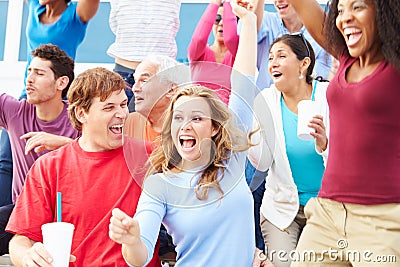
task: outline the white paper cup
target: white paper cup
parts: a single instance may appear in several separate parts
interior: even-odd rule
[[[42,228],[43,242],[44,246],[47,251],[52,255],[53,259],[52,265],[55,267],[68,267],[71,250],[72,240],[74,229],[74,225],[70,223],[62,222],[53,222],[42,225],[41,230]]]
[[[297,134],[298,138],[299,138],[303,140],[312,140],[313,138],[310,133],[311,132],[315,132],[315,129],[313,128],[308,127],[308,125],[314,116],[319,114],[320,112],[319,105],[315,101],[309,100],[303,100],[298,103],[298,117]]]

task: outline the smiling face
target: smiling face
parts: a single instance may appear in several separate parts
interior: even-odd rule
[[[81,146],[85,151],[94,152],[106,151],[118,148],[123,145],[123,127],[128,114],[127,99],[124,89],[120,91],[115,91],[104,101],[100,101],[100,97],[93,98],[92,103],[88,111],[86,112],[80,107],[76,108],[77,117],[78,117],[82,124],[82,136],[79,140]]]
[[[268,69],[271,77],[277,89],[281,91],[286,91],[293,87],[293,84],[300,82],[299,76],[301,71],[304,75],[305,71],[303,63],[303,60],[298,60],[296,55],[289,46],[282,42],[277,42],[270,48]]]
[[[170,103],[170,99],[165,96],[170,88],[170,83],[161,79],[156,75],[159,68],[157,64],[148,61],[144,61],[139,64],[134,74],[135,82],[134,88],[133,88],[135,96],[135,110],[147,118],[152,112],[159,113],[163,113],[166,109]]]
[[[377,36],[376,19],[376,9],[373,0],[339,0],[337,5],[338,11],[338,15],[336,19],[336,26],[343,36],[351,56],[356,58],[374,50],[379,49],[380,43]]]
[[[171,126],[171,133],[173,142],[178,152],[182,159],[181,167],[185,169],[191,169],[208,163],[210,159],[212,140],[212,138],[218,131],[213,127],[211,117],[212,117],[210,107],[206,99],[202,97],[182,96],[174,103]]]
[[[297,14],[292,6],[285,0],[275,0],[274,3],[274,5],[280,17],[284,20],[290,18],[294,16],[297,16]]]
[[[57,89],[57,80],[51,68],[52,65],[50,61],[46,60],[36,57],[35,56],[32,60],[28,69],[28,74],[26,82],[27,101],[31,104],[39,104],[50,101],[56,98],[61,101],[61,91]]]

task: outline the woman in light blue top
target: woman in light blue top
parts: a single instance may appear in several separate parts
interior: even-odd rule
[[[256,114],[260,114],[263,135],[260,140],[255,140],[259,145],[250,148],[249,159],[256,168],[262,171],[269,170],[266,180],[266,187],[260,211],[260,224],[264,239],[267,256],[273,263],[275,267],[285,267],[290,265],[294,250],[302,230],[306,222],[303,209],[309,199],[317,196],[325,168],[324,163],[327,157],[327,151],[328,141],[327,134],[329,123],[328,107],[326,99],[326,91],[327,83],[314,80],[312,75],[315,62],[314,52],[310,44],[301,33],[296,34],[284,35],[272,42],[269,54],[269,72],[274,82],[271,88],[264,90],[257,98],[254,106]],[[313,140],[305,141],[297,138],[298,103],[302,100],[311,100],[316,102],[320,107],[319,115],[314,116],[309,126],[317,131],[311,133]]]
[[[157,239],[160,224],[163,223],[173,239],[176,246],[177,256],[176,266],[252,266],[255,253],[253,210],[252,196],[244,177],[245,160],[250,143],[247,134],[252,125],[252,104],[257,92],[254,82],[255,66],[255,55],[248,57],[247,52],[256,48],[256,39],[255,14],[233,3],[233,10],[243,21],[241,38],[232,76],[232,91],[228,109],[218,98],[213,91],[205,87],[197,85],[188,86],[179,91],[172,101],[166,116],[161,136],[161,146],[154,151],[150,158],[151,165],[134,218],[129,217],[122,210],[114,209],[110,224],[110,238],[122,245],[122,252],[127,262],[133,266],[143,266],[149,261]]]

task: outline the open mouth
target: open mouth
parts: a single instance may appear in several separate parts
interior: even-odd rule
[[[115,134],[122,134],[123,130],[123,124],[118,124],[120,125],[114,125],[109,127],[110,131]]]
[[[196,139],[194,137],[188,136],[180,136],[179,139],[180,144],[182,148],[186,149],[190,149],[194,147],[196,144]]]
[[[362,36],[362,32],[359,30],[355,28],[346,28],[348,29],[344,29],[344,33],[346,40],[348,46],[354,45],[355,44],[360,40]]]
[[[270,74],[275,78],[278,78],[282,76],[282,73],[280,72],[275,71]]]
[[[288,4],[284,4],[286,5],[278,5],[276,6],[278,10],[282,10],[288,7]]]

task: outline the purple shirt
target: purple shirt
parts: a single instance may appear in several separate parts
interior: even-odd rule
[[[28,103],[26,100],[18,101],[14,98],[6,94],[0,94],[0,126],[4,127],[9,133],[12,151],[13,165],[13,173],[12,196],[14,204],[22,189],[27,172],[38,157],[48,152],[49,151],[45,151],[38,153],[32,150],[28,155],[25,155],[25,147],[27,140],[20,140],[20,136],[29,132],[37,132],[41,131],[57,135],[64,136],[75,139],[81,134],[73,128],[68,117],[67,106],[67,102],[63,102],[65,107],[61,114],[52,122],[45,122],[40,120],[37,116],[35,110],[35,106]]]

